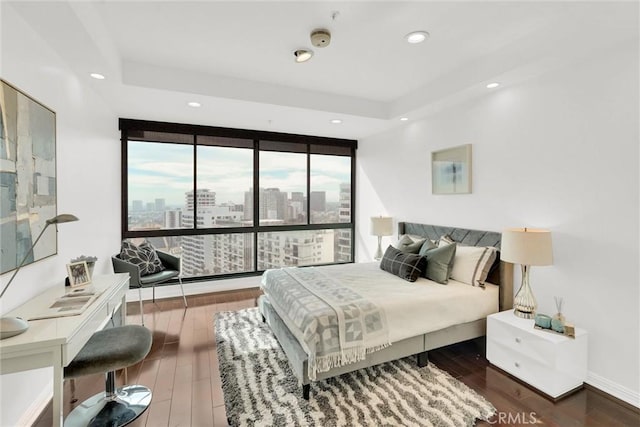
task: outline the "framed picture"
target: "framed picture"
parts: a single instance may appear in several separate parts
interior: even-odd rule
[[[70,286],[75,287],[82,286],[90,283],[91,281],[88,265],[85,261],[80,261],[82,262],[78,262],[67,264],[67,268]]]
[[[0,79],[0,227],[1,242],[0,274],[16,269],[24,258],[24,266],[57,253],[57,235],[55,227],[51,227],[42,235],[38,245],[31,249],[36,238],[46,225],[46,219],[57,216],[56,195],[56,116],[55,112],[5,81]]]
[[[432,194],[467,194],[472,192],[472,148],[471,143],[459,146],[432,152],[431,155],[432,179]]]

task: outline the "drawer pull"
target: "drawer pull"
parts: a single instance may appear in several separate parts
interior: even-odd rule
[[[519,368],[520,366],[519,362],[515,362],[514,364],[516,368]]]
[[[521,338],[517,337],[515,339],[516,343],[521,343]]]

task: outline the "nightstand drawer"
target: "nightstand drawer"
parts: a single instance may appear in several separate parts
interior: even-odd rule
[[[492,340],[515,354],[520,354],[543,365],[550,366],[554,366],[556,348],[554,343],[535,333],[531,326],[531,331],[524,330],[506,322],[497,321],[495,318],[489,317],[487,321],[487,335]]]
[[[549,368],[548,364],[543,364],[529,357],[525,354],[504,346],[500,343],[488,338],[487,341],[487,358],[491,363],[554,398],[563,394],[582,385],[583,381],[582,377],[558,370]]]

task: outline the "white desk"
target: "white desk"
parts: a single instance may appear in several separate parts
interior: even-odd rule
[[[121,305],[121,324],[125,324],[126,310],[125,298],[129,283],[129,274],[95,275],[91,283],[98,291],[103,290],[99,297],[80,315],[29,321],[29,329],[23,334],[9,338],[0,341],[0,373],[5,374],[45,367],[53,366],[53,426],[58,427],[62,425],[63,391],[63,367],[69,364],[95,331],[102,329]],[[65,292],[65,287],[61,285],[42,293],[6,315],[21,317],[26,319],[41,312]]]

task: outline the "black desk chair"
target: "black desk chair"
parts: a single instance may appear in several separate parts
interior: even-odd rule
[[[181,276],[180,258],[174,256],[164,252],[156,251],[157,254],[166,270],[143,276],[140,275],[140,268],[135,264],[122,260],[118,254],[112,256],[112,260],[113,268],[115,273],[129,273],[130,277],[130,288],[138,288],[139,292],[140,309],[142,320],[142,325],[144,325],[144,319],[141,289],[145,287],[152,287],[153,291],[153,300],[155,303],[155,285],[162,283],[177,277],[179,282],[185,307],[187,307],[187,303],[182,283]]]

